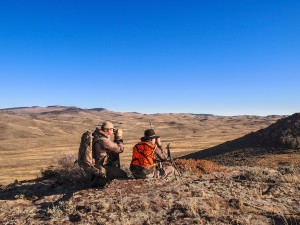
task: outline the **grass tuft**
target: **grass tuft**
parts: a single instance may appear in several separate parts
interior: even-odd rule
[[[176,166],[177,166],[181,173],[192,173],[195,175],[200,176],[204,174],[208,174],[214,172],[221,172],[225,171],[225,169],[221,167],[216,163],[211,161],[205,160],[185,159],[176,159],[175,162]]]
[[[46,179],[53,178],[55,178],[58,182],[63,184],[68,183],[84,183],[87,181],[88,177],[86,173],[79,167],[77,163],[75,163],[76,159],[77,158],[73,155],[62,155],[61,157],[53,160],[53,165],[49,166],[45,169],[42,169],[41,172],[42,177]]]

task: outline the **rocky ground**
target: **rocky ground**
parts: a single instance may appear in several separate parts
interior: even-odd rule
[[[0,192],[0,224],[149,224],[300,224],[300,165],[281,166],[273,169],[267,168],[242,166],[236,167],[221,167],[211,161],[199,160],[177,160],[176,164],[181,174],[164,180],[138,180],[130,178],[123,180],[113,180],[102,188],[89,188],[87,180],[80,173],[77,167],[68,163],[55,165],[43,171],[43,176],[37,179],[13,183],[7,186],[2,186]]]

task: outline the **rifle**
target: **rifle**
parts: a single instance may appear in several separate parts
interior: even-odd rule
[[[161,161],[157,161],[157,163],[156,167],[158,171],[159,171],[161,176],[165,175],[164,174],[164,171],[162,162]]]
[[[183,184],[184,182],[182,178],[182,176],[175,163],[171,153],[170,147],[170,143],[166,145],[168,146],[166,147],[167,149],[168,160],[174,168],[178,173],[180,178]],[[175,173],[174,173],[176,180],[177,178],[177,177]]]

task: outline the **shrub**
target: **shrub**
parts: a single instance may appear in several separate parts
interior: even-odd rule
[[[200,175],[207,174],[214,172],[221,172],[225,170],[226,169],[221,168],[217,163],[207,160],[203,160],[187,159],[176,159],[175,162],[176,165],[180,171],[180,172],[184,173],[186,172],[190,172],[196,175]]]
[[[75,162],[76,158],[78,158],[73,155],[62,155],[61,157],[53,160],[53,165],[48,166],[46,169],[42,169],[41,172],[42,177],[47,179],[52,178],[56,179],[59,182],[64,184],[65,183],[85,183],[87,180],[87,174],[77,165],[79,164]]]

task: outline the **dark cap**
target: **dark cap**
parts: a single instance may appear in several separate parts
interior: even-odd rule
[[[144,137],[141,138],[147,140],[155,138],[159,138],[159,136],[156,136],[155,131],[152,129],[148,129],[144,131]]]

